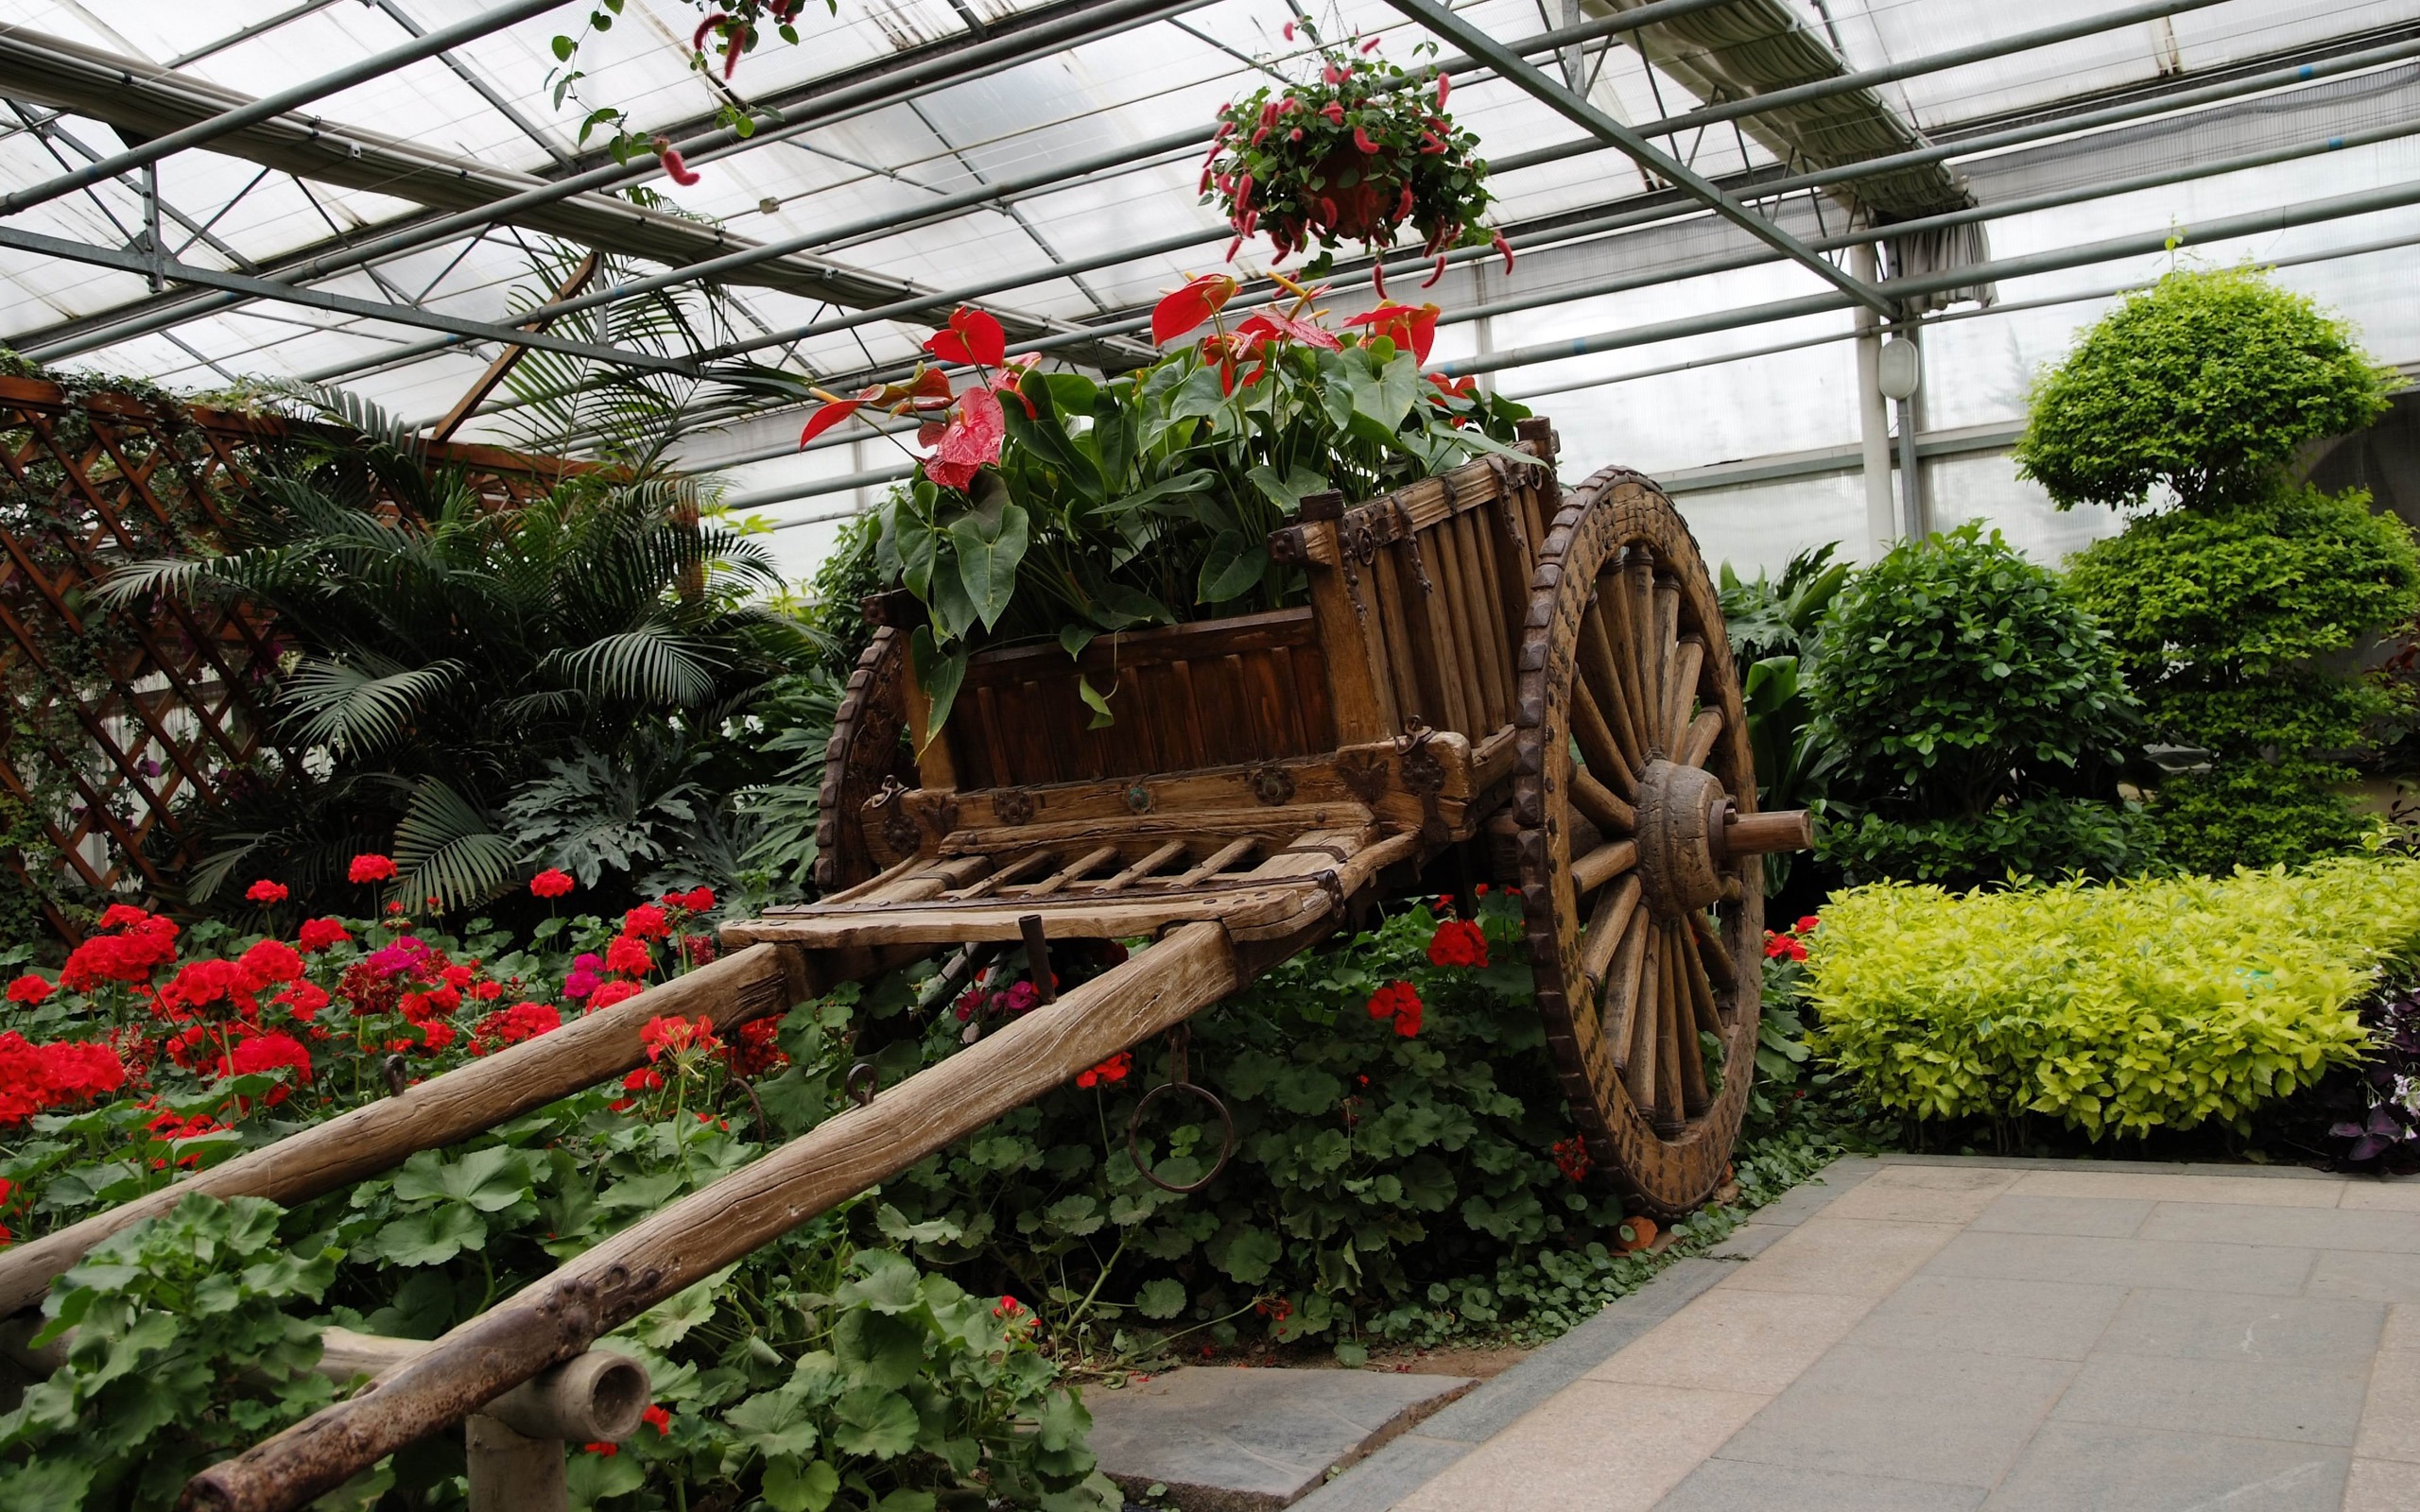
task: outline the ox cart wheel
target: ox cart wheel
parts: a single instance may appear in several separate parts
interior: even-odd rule
[[[1687,1211],[1721,1186],[1748,1094],[1757,1040],[1764,894],[1758,853],[1805,844],[1804,815],[1754,816],[1756,783],[1739,687],[1714,586],[1681,517],[1648,479],[1609,468],[1570,496],[1549,530],[1532,589],[1519,666],[1514,816],[1528,937],[1541,1009],[1573,1112],[1593,1160],[1632,1198],[1662,1217]]]

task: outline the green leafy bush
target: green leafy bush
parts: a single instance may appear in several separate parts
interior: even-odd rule
[[[2225,879],[2187,877],[1951,894],[1935,887],[1890,883],[1837,894],[1810,948],[1808,994],[1821,1022],[1815,1048],[1878,1108],[1929,1121],[2048,1115],[2096,1139],[2217,1123],[2245,1131],[2252,1111],[2361,1057],[2367,1037],[2354,1007],[2388,962],[2408,960],[2420,941],[2420,862],[2369,856],[2333,858],[2302,870],[2240,871]]]
[[[2172,271],[2151,289],[2132,295],[2086,333],[2067,358],[2036,382],[2027,429],[2014,450],[2021,475],[2039,480],[2061,508],[2080,504],[2139,507],[2163,486],[2190,509],[2256,495],[2304,441],[2361,429],[2384,411],[2395,376],[2359,351],[2345,323],[2324,315],[2308,298],[2277,288],[2260,269]]]
[[[1850,579],[1824,624],[1811,699],[1822,729],[1842,752],[1831,783],[1836,811],[1825,827],[1822,854],[1858,880],[1893,876],[1974,885],[2017,872],[2118,871],[2127,864],[2129,817],[2115,799],[2115,780],[2134,731],[2136,708],[2118,678],[2115,657],[2093,619],[2052,576],[1972,523],[1954,533],[1903,543]]]
[[[1810,807],[1824,798],[1842,753],[1838,744],[1816,719],[1810,692],[1824,614],[1850,576],[1850,563],[1831,561],[1837,543],[1798,553],[1775,580],[1761,572],[1753,579],[1742,579],[1727,562],[1719,571],[1719,594],[1736,663],[1745,668],[1742,697],[1758,779],[1758,806],[1766,810]],[[1768,894],[1780,894],[1795,869],[1795,856],[1783,853],[1767,858],[1764,869]]]
[[[2148,516],[2074,558],[2069,582],[2111,634],[2129,681],[2142,696],[2155,738],[2205,755],[2161,782],[2154,816],[2164,863],[2218,873],[2237,865],[2290,864],[2353,846],[2374,826],[2335,794],[2355,774],[2345,758],[2363,747],[2367,730],[2402,702],[2390,685],[2340,672],[2330,664],[2370,633],[2406,619],[2420,606],[2420,558],[2408,527],[2394,516],[2371,512],[2367,495],[2281,488],[2247,503]]]

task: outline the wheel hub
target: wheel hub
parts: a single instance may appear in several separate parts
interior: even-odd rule
[[[1640,776],[1638,801],[1637,863],[1644,902],[1660,921],[1676,922],[1711,905],[1722,896],[1725,884],[1720,855],[1731,801],[1720,780],[1710,771],[1660,759],[1649,761]]]

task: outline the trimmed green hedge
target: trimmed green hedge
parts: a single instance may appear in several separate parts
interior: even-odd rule
[[[2049,1114],[2095,1138],[2219,1122],[2248,1133],[2250,1111],[2363,1056],[2365,1038],[2352,1006],[2386,964],[2420,947],[2420,861],[2360,855],[2288,869],[1954,895],[1933,886],[1884,884],[1841,892],[1825,907],[1807,967],[1809,999],[1821,1021],[1815,1047],[1881,1108],[1927,1120]]]

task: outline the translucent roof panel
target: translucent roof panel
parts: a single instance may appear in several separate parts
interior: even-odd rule
[[[675,0],[630,0],[617,26],[583,41],[579,89],[558,104],[549,40],[587,13],[574,3],[323,97],[304,112],[369,146],[371,168],[295,178],[236,141],[171,156],[157,170],[165,249],[192,267],[251,274],[306,255],[332,260],[313,288],[370,305],[368,313],[152,284],[145,272],[0,245],[0,339],[75,364],[201,388],[250,376],[335,378],[408,420],[446,411],[500,349],[428,322],[511,323],[565,249],[536,226],[498,223],[359,265],[345,249],[432,219],[377,163],[437,161],[500,196],[602,161],[578,130],[590,106],[616,105],[642,133],[711,131],[717,112],[830,94],[908,56],[1011,51],[859,109],[697,156],[700,182],[676,186],[644,155],[631,178],[688,227],[695,256],[767,243],[787,249],[724,287],[731,336],[752,357],[838,384],[911,364],[933,315],[854,319],[806,282],[819,265],[887,295],[983,288],[979,302],[1088,351],[1188,272],[1221,266],[1229,233],[1196,190],[1201,141],[1220,102],[1311,65],[1285,0],[1180,1],[1073,46],[1018,44],[1031,25],[1099,13],[1071,0],[853,0],[806,19],[807,45],[764,44],[728,80],[688,59],[700,8]],[[1758,245],[1505,78],[1462,69],[1452,106],[1495,164],[1496,218],[1525,248],[1515,271],[1465,264],[1427,295],[1447,307],[1436,361],[1522,360],[1489,378],[1564,420],[1575,466],[1616,459],[1716,482],[1737,458],[1823,452],[1857,438],[1844,308],[1765,319],[1764,306],[1828,295],[1818,274]],[[2074,201],[1986,219],[1977,255],[2009,259],[2420,180],[2420,45],[2408,4],[2206,0],[2055,43],[1913,74],[1876,91],[1909,140],[1951,143],[1951,166],[1982,205],[2063,197]],[[1772,121],[1660,126],[1704,104],[1686,86],[1760,45],[1733,39],[1783,15],[1849,69],[1897,68],[2108,14],[2090,0],[2048,0],[2016,9],[1975,0],[1737,0],[1737,15],[1658,33],[1647,51],[1600,38],[1574,51],[1589,104],[1741,195],[1809,166]],[[481,0],[217,1],[0,0],[0,23],[247,96],[276,90],[483,12]],[[2152,252],[1997,280],[2005,313],[1959,308],[1932,318],[1928,428],[2006,427],[2031,376],[2121,284],[2153,276],[2169,259]],[[2187,256],[2296,259],[2284,276],[2343,307],[2389,360],[2420,360],[2420,307],[2392,293],[2392,255],[2323,256],[2420,230],[2420,210],[2384,203],[2361,215],[2230,239]],[[900,450],[877,438],[796,455],[794,414],[717,429],[706,410],[683,455],[768,503],[768,517],[804,521],[873,496],[808,488],[898,464]],[[0,193],[26,188],[125,145],[109,121],[0,101]],[[109,252],[143,244],[149,207],[131,175],[0,218],[0,226]],[[1330,36],[1359,31],[1409,66],[1425,33],[1384,0],[1346,0],[1318,12]],[[1495,40],[1534,38],[1563,9],[1528,0],[1473,0],[1457,12]],[[2315,81],[2215,100],[2171,119],[2173,94],[2266,68],[2307,64]],[[1800,192],[1766,207],[1793,236],[1841,245],[1845,199]],[[2133,118],[2067,139],[2066,118],[2116,107]],[[2333,77],[2342,54],[2401,48],[2363,75]],[[1357,273],[1331,296],[1340,315],[1374,298]],[[829,530],[801,526],[778,538],[793,562]],[[1789,490],[1759,483],[1722,509],[1770,507]],[[510,412],[494,411],[465,434],[511,437]],[[2247,152],[2276,161],[2191,177]],[[2147,172],[2177,181],[2109,193]],[[1265,245],[1238,255],[1241,272],[1265,266]],[[621,255],[621,277],[665,266]],[[1563,56],[1533,59],[1560,80]]]

